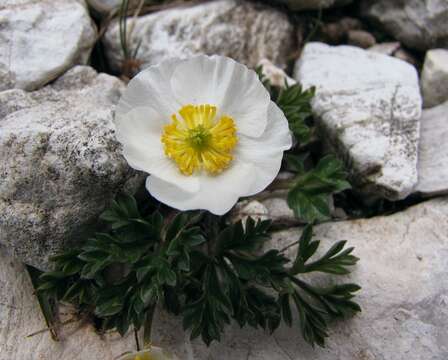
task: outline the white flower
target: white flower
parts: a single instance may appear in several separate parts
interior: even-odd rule
[[[220,216],[230,210],[240,197],[253,195],[261,191],[273,181],[279,171],[284,151],[291,147],[291,139],[287,121],[281,110],[274,104],[255,72],[227,57],[199,55],[185,60],[172,59],[142,71],[131,80],[121,99],[116,111],[115,121],[117,137],[122,144],[125,158],[133,168],[149,173],[146,184],[148,191],[158,200],[172,207],[182,210],[205,209]]]

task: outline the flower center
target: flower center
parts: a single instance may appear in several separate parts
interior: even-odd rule
[[[164,151],[167,156],[175,161],[180,171],[185,175],[191,175],[196,171],[204,169],[211,174],[218,174],[228,167],[233,158],[232,152],[237,143],[236,128],[233,119],[228,116],[222,116],[218,119],[215,119],[217,110],[215,106],[206,104],[197,106],[191,105],[183,106],[179,111],[182,120],[177,119],[176,113],[172,115],[172,122],[164,127],[164,131],[162,135],[161,140],[164,145]]]

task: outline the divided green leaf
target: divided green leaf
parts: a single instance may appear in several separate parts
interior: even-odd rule
[[[344,170],[343,163],[331,155],[327,155],[319,161],[316,167],[304,173],[302,172],[294,179],[293,184],[288,194],[287,202],[289,206],[294,212],[297,217],[311,223],[328,219],[331,215],[330,208],[330,196],[335,193],[351,188],[350,184],[346,179],[347,175]],[[290,161],[296,168],[301,169],[298,158],[292,161],[290,157]]]

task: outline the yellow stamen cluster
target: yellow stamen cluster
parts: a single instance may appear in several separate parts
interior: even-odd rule
[[[217,110],[215,106],[206,104],[197,106],[191,105],[187,105],[178,110],[182,120],[177,119],[176,113],[172,115],[172,122],[164,127],[164,131],[162,135],[161,140],[164,145],[165,154],[175,161],[180,171],[185,175],[191,175],[196,171],[204,169],[211,174],[217,174],[227,168],[233,159],[232,152],[237,143],[236,128],[233,119],[228,116],[222,116],[218,119],[215,119]]]

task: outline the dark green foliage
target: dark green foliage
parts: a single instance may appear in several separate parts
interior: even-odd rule
[[[353,248],[344,249],[345,242],[338,242],[320,258],[315,256],[320,242],[312,239],[312,227],[305,228],[299,241],[296,258],[292,262],[279,250],[263,250],[264,243],[270,239],[270,221],[255,221],[250,218],[244,223],[227,225],[215,217],[198,212],[179,213],[175,217],[167,216],[165,220],[158,211],[143,216],[133,197],[121,196],[100,217],[109,225],[108,230],[89,239],[78,249],[73,249],[53,258],[56,270],[41,275],[37,292],[47,297],[76,304],[81,311],[91,313],[97,318],[102,330],[115,329],[123,336],[131,327],[139,329],[157,302],[163,304],[166,310],[182,316],[184,329],[190,329],[192,338],[201,337],[206,344],[219,340],[227,325],[235,320],[239,325],[265,329],[273,332],[283,321],[292,327],[296,312],[303,336],[311,344],[324,345],[328,320],[361,310],[351,299],[359,287],[351,284],[322,287],[313,286],[296,276],[304,273],[319,272],[341,275],[349,273],[348,267],[354,265],[358,259],[351,254]]]
[[[295,305],[298,313],[302,333],[305,340],[310,343],[324,346],[327,335],[327,323],[330,318],[344,317],[360,311],[359,305],[352,301],[353,293],[361,289],[355,284],[334,285],[320,288],[309,284],[295,276],[302,273],[321,272],[342,275],[350,272],[347,267],[355,265],[359,259],[351,254],[354,248],[343,249],[346,242],[341,241],[332,246],[322,257],[310,262],[310,258],[315,254],[319,246],[319,241],[312,239],[312,228],[309,224],[303,231],[299,241],[297,254],[292,266],[289,270],[289,279],[294,287],[279,298],[283,319],[287,324],[291,324],[292,318],[291,303]]]
[[[309,142],[311,135],[311,128],[308,126],[306,121],[312,116],[311,107],[311,101],[315,94],[315,89],[314,87],[304,90],[300,84],[289,86],[285,83],[285,88],[280,90],[279,94],[276,100],[277,104],[284,113],[289,123],[290,129],[293,133],[298,141],[303,144]]]
[[[290,327],[293,322],[291,303],[297,308],[300,326],[304,337],[309,343],[323,346],[328,321],[360,310],[359,306],[350,300],[359,287],[351,284],[321,288],[312,286],[295,276],[301,273],[320,272],[336,274],[348,274],[348,266],[355,265],[358,259],[351,255],[352,248],[342,251],[346,242],[339,242],[323,256],[310,263],[309,259],[315,254],[320,241],[312,241],[312,227],[306,227],[299,241],[298,253],[291,267],[287,266],[290,261],[279,250],[270,250],[266,252],[260,252],[259,246],[269,238],[267,231],[269,222],[265,221],[256,222],[249,218],[245,230],[240,222],[223,229],[217,238],[214,256],[207,256],[202,266],[197,269],[197,281],[189,286],[186,307],[184,314],[184,327],[192,330],[192,338],[199,336],[208,344],[214,340],[219,341],[225,325],[233,318],[241,326],[248,325],[257,328],[267,329],[272,332],[278,327],[282,318]]]
[[[332,155],[327,155],[320,160],[315,168],[305,172],[303,162],[299,158],[291,156],[287,159],[289,164],[298,174],[296,178],[291,182],[291,186],[287,199],[289,207],[292,209],[297,217],[311,223],[328,219],[330,216],[330,195],[352,188],[346,179],[346,175],[342,163]]]
[[[120,196],[101,216],[102,220],[108,224],[108,231],[100,233],[89,239],[78,249],[73,249],[54,257],[55,271],[45,273],[40,276],[39,292],[53,296],[56,300],[70,302],[77,305],[83,311],[93,312],[102,322],[103,330],[115,328],[123,335],[131,325],[138,329],[142,326],[145,312],[165,295],[165,289],[175,287],[180,273],[188,271],[190,264],[190,257],[195,248],[205,241],[197,224],[201,214],[196,212],[178,214],[171,222],[164,221],[162,215],[157,211],[145,216],[141,214],[134,198],[129,196]]]

